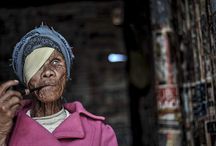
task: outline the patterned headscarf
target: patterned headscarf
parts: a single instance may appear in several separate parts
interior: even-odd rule
[[[67,73],[67,79],[70,79],[70,76],[71,66],[73,62],[74,54],[73,56],[72,48],[65,39],[62,35],[57,32],[52,28],[49,28],[49,27],[45,25],[41,25],[40,27],[34,29],[29,32],[24,36],[21,39],[16,45],[13,51],[12,58],[12,64],[14,71],[18,77],[20,81],[24,82],[23,68],[25,61],[26,57],[33,51],[38,48],[46,47],[50,47],[55,49],[61,53],[63,54],[66,63]]]

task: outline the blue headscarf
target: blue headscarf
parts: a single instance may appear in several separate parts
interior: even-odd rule
[[[23,71],[23,67],[25,62],[25,58],[34,50],[38,48],[45,47],[50,47],[55,49],[61,53],[63,54],[66,63],[67,73],[67,79],[70,79],[70,76],[71,66],[73,62],[74,56],[72,51],[72,47],[70,47],[70,46],[63,36],[54,30],[54,29],[42,24],[40,27],[34,29],[29,32],[24,36],[21,39],[16,45],[13,51],[12,58],[12,63],[13,69],[20,81],[24,82]]]

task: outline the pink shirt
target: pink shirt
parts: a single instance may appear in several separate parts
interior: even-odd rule
[[[104,123],[105,117],[96,116],[90,113],[85,110],[80,102],[74,102],[72,103],[68,103],[64,105],[65,109],[66,109],[70,112],[70,116],[68,117],[51,133],[43,127],[38,123],[28,116],[26,114],[27,110],[29,109],[31,105],[30,103],[26,104],[22,110],[18,112],[9,142],[9,146],[118,146],[115,134],[112,128],[108,125]]]

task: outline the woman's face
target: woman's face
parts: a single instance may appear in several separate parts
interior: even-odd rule
[[[44,86],[44,87],[34,92],[35,97],[42,102],[46,103],[55,101],[60,98],[63,93],[64,88],[66,83],[66,67],[64,58],[62,55],[62,54],[55,50],[49,58],[40,69],[30,80],[28,84],[29,89],[35,88],[37,87]]]

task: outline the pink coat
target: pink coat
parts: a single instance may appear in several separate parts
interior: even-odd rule
[[[30,108],[31,104],[25,105],[23,109],[18,113],[16,118],[15,123],[9,142],[9,146],[118,146],[115,134],[112,128],[108,125],[104,123],[105,117],[96,116],[86,111],[83,107],[81,103],[77,102],[72,103],[68,103],[63,106],[70,112],[70,116],[53,131],[53,133],[48,132],[47,130],[35,121],[26,115],[26,111]]]

